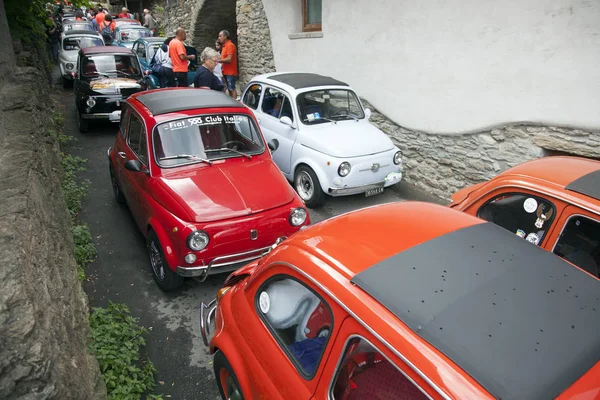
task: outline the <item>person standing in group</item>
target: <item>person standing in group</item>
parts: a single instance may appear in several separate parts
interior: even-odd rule
[[[126,18],[130,18],[130,13],[129,15],[128,11],[126,7],[123,7],[121,13],[119,13],[118,17],[126,19]]]
[[[60,33],[58,24],[56,24],[55,20],[51,13],[48,13],[47,32],[48,38],[51,44],[52,58],[54,62],[58,62],[58,56],[60,45]]]
[[[213,72],[213,73],[225,86],[226,82],[224,80],[222,70],[222,66],[220,62],[218,62]],[[222,50],[221,44],[217,38],[215,45],[215,48],[219,56],[219,61],[221,57],[221,48]]]
[[[210,89],[223,92],[224,86],[223,82],[213,73],[216,67],[219,63],[219,55],[215,49],[207,47],[201,52],[200,59],[203,64],[196,69],[194,80],[194,87],[197,88],[211,88]]]
[[[84,16],[83,10],[79,9],[75,11],[75,19],[76,21],[80,21],[83,20]]]
[[[230,35],[227,30],[223,30],[218,34],[218,39],[222,47],[220,63],[222,63],[222,71],[223,75],[229,95],[235,99],[237,96],[236,88],[237,66],[237,54],[236,47],[230,39]]]
[[[154,35],[155,37],[156,27],[156,22],[148,9],[143,9],[144,15],[144,19],[143,26],[147,28],[151,31],[153,37]]]
[[[103,13],[102,7],[99,7],[95,19],[95,21],[98,27],[98,31],[102,30],[101,26],[105,19],[106,15],[107,14]]]
[[[176,37],[169,43],[169,54],[173,67],[173,71],[176,82],[176,86],[181,87],[188,87],[188,61],[195,59],[195,55],[187,55],[184,43],[183,43],[186,39],[186,31],[181,27],[176,30]]]
[[[156,52],[152,59],[151,64],[152,71],[158,75],[161,88],[169,87],[173,87],[175,86],[173,70],[173,66],[169,54],[169,45],[173,38],[172,37],[166,39]]]
[[[117,24],[113,20],[111,14],[106,14],[103,22],[99,25],[100,33],[104,40],[106,46],[111,46],[115,38],[114,33]]]

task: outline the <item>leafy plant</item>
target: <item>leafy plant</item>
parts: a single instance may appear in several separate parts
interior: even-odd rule
[[[87,160],[80,157],[75,157],[69,154],[61,153],[62,157],[61,161],[64,171],[64,175],[62,180],[61,187],[67,206],[72,217],[75,217],[81,209],[83,200],[87,194],[90,184],[89,180],[85,180],[80,183],[77,182],[76,177],[76,172],[84,171],[87,169],[83,166]]]
[[[96,259],[97,251],[92,239],[91,233],[89,228],[85,223],[80,225],[76,225],[71,228],[75,246],[75,251],[74,255],[78,268],[78,276],[80,280],[85,280],[85,267]]]
[[[150,360],[140,360],[140,347],[145,345],[145,340],[142,335],[148,332],[142,327],[138,326],[137,321],[130,314],[130,310],[126,305],[109,302],[108,308],[94,308],[90,318],[91,330],[91,336],[90,349],[96,356],[100,365],[100,369],[106,384],[109,400],[136,400],[141,398],[142,394],[155,388],[154,373],[156,369]],[[161,397],[152,397],[156,399]]]

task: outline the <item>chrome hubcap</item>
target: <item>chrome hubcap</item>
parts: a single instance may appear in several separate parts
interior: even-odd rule
[[[150,253],[149,255],[152,268],[155,274],[160,280],[164,280],[164,267],[162,261],[161,255],[157,245],[155,241],[151,241],[149,248]]]
[[[308,173],[304,171],[300,171],[296,179],[296,189],[301,198],[306,201],[312,198],[314,193],[314,185],[312,179]]]
[[[235,382],[232,376],[231,375],[227,377],[226,384],[228,399],[229,400],[241,400],[242,396],[240,391]]]

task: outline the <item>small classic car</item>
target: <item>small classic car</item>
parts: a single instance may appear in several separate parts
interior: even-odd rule
[[[202,339],[210,346],[217,383],[224,399],[386,400],[403,399],[597,399],[600,392],[600,281],[566,261],[519,238],[496,225],[440,205],[416,202],[385,204],[345,214],[314,225],[279,243],[269,254],[230,274],[211,305],[201,304]]]
[[[112,20],[115,22],[116,27],[120,27],[129,25],[136,26],[140,26],[141,22],[135,19],[117,18]]]
[[[557,156],[543,158],[521,164],[502,173],[491,180],[461,190],[453,195],[451,207],[494,223],[532,243],[556,254],[577,265],[595,276],[600,278],[600,161],[576,157],[562,157]]]
[[[258,258],[277,241],[298,231],[310,222],[306,208],[274,164],[254,117],[246,107],[223,93],[204,89],[173,88],[149,91],[131,96],[124,104],[120,130],[113,146],[108,152],[110,177],[117,202],[126,202],[138,226],[147,239],[147,250],[155,281],[162,290],[170,291],[179,288],[187,276],[203,281],[209,275],[228,272],[251,260]]]
[[[79,50],[82,48],[104,46],[104,41],[102,37],[99,33],[92,31],[68,31],[62,36],[58,62],[62,79],[63,88],[71,87],[73,83],[73,78],[72,74],[76,69]]]
[[[388,136],[367,121],[372,111],[364,109],[358,95],[345,83],[332,78],[310,73],[271,73],[254,77],[243,92],[242,101],[253,110],[267,140],[278,140],[279,148],[273,155],[274,160],[288,180],[292,182],[296,190],[309,207],[316,208],[324,202],[325,195],[338,196],[362,193],[369,196],[383,192],[384,188],[400,182],[402,175],[402,162],[401,153]]]
[[[73,73],[75,80],[75,100],[78,116],[78,124],[80,132],[87,132],[89,120],[107,120],[113,122],[120,122],[121,104],[132,94],[144,90],[143,74],[136,56],[127,48],[115,46],[105,46],[103,47],[89,47],[80,50],[77,65],[77,72]]]
[[[151,71],[151,64],[153,56],[158,49],[164,42],[166,38],[162,37],[145,37],[136,40],[133,44],[132,49],[133,53],[137,56],[143,70],[149,72],[144,78],[147,89],[156,89],[161,87],[159,77],[155,73]],[[189,61],[188,68],[188,81],[192,87],[193,85],[197,64],[197,60]],[[197,58],[197,50],[191,46],[184,45],[186,50],[186,55],[195,55]]]
[[[115,27],[115,39],[114,44],[119,46],[126,47],[131,49],[135,41],[140,38],[152,37],[150,30],[142,26],[134,25],[123,25],[125,26]]]

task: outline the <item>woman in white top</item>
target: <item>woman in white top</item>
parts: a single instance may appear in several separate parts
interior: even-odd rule
[[[169,37],[165,41],[156,52],[151,63],[152,70],[158,75],[160,83],[160,88],[169,87],[173,87],[175,86],[173,70],[172,69],[172,63],[169,54],[169,50],[168,46],[173,37]]]
[[[213,72],[213,73],[222,83],[223,81],[226,87],[226,84],[224,81],[222,71],[222,67],[221,63],[217,63],[217,64]],[[215,47],[219,55],[219,59],[220,59],[221,51],[221,45],[219,41],[217,40],[215,44]]]

